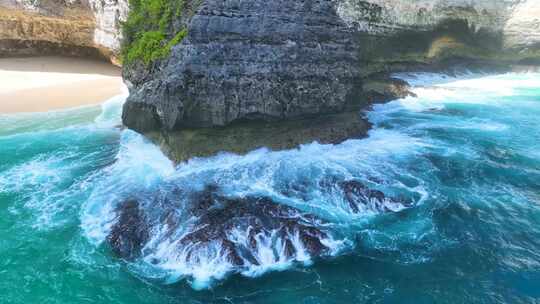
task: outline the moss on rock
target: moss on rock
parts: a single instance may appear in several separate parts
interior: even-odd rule
[[[242,154],[264,147],[274,150],[292,149],[299,145],[316,141],[323,144],[336,144],[352,138],[362,138],[366,136],[370,126],[369,122],[356,111],[324,115],[293,120],[267,122],[263,121],[240,121],[224,127],[186,129],[168,132],[159,132],[155,131],[145,133],[153,142],[159,145],[169,158],[178,163],[184,162],[194,157],[207,157],[223,151]]]

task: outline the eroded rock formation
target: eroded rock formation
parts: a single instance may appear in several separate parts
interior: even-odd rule
[[[282,0],[271,1],[253,0],[217,1],[200,1],[188,25],[188,35],[181,44],[173,48],[171,56],[145,68],[135,64],[126,68],[124,74],[131,86],[129,99],[124,108],[123,120],[127,126],[149,136],[162,145],[172,158],[180,162],[194,156],[206,156],[222,150],[242,152],[264,145],[274,148],[285,148],[312,141],[335,142],[364,134],[368,126],[359,116],[350,115],[374,102],[407,95],[406,85],[384,77],[386,72],[442,66],[449,62],[467,63],[472,61],[504,64],[535,61],[538,56],[540,2],[529,0],[469,0],[435,1],[346,0],[304,1]],[[324,120],[328,125],[319,129],[308,127],[313,118]],[[338,136],[328,138],[328,129]],[[299,136],[291,135],[296,129]]]
[[[223,193],[220,187],[213,185],[207,185],[201,190],[167,184],[163,187],[169,191],[157,191],[152,195],[141,194],[118,205],[116,218],[107,239],[111,249],[118,257],[131,262],[143,260],[151,264],[165,268],[169,265],[177,265],[184,276],[197,276],[203,268],[212,273],[220,273],[222,268],[225,273],[246,273],[258,268],[270,269],[280,264],[296,262],[306,262],[315,258],[334,255],[347,247],[349,243],[346,237],[333,229],[331,223],[316,215],[309,207],[307,212],[263,196],[249,195],[242,197],[230,197]],[[335,179],[329,178],[316,187],[326,193],[332,193],[344,199],[344,209],[357,216],[401,211],[408,206],[395,199],[387,196],[382,191],[374,190],[356,180],[339,181]],[[296,194],[303,192],[300,185],[287,185],[297,190]]]
[[[103,57],[116,62],[120,47],[120,22],[125,18],[128,9],[126,0],[0,0],[0,56],[27,55],[69,55],[89,57]]]
[[[109,235],[108,242],[116,255],[129,261],[141,256],[154,256],[157,260],[153,263],[164,263],[163,259],[178,259],[178,263],[195,266],[211,256],[235,267],[248,267],[248,265],[261,265],[265,249],[275,249],[274,261],[300,259],[305,255],[313,257],[328,254],[330,249],[323,243],[331,237],[322,228],[324,222],[314,216],[263,197],[229,198],[220,194],[219,189],[213,186],[209,186],[202,191],[189,193],[179,189],[173,192],[165,199],[157,197],[150,205],[131,200],[119,205],[118,218]],[[156,251],[161,244],[170,244],[170,249],[165,256],[160,256]]]

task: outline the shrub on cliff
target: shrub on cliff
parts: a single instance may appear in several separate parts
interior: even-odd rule
[[[175,28],[173,24],[174,19],[180,18],[185,6],[184,0],[129,0],[130,12],[126,21],[123,25],[123,29],[124,39],[122,47],[122,59],[124,64],[129,64],[137,61],[141,61],[147,65],[158,59],[164,58],[168,56],[172,47],[180,42],[187,34],[187,28]]]

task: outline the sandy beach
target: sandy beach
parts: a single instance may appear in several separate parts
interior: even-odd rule
[[[34,57],[30,58],[0,58],[0,113],[35,112],[41,112],[101,103],[114,96],[122,93],[123,86],[120,68],[104,62],[74,58],[54,57]]]

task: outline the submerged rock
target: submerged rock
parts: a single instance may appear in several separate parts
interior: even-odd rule
[[[344,193],[344,196],[351,209],[354,213],[359,213],[367,210],[379,212],[383,212],[398,211],[411,204],[410,203],[393,198],[387,197],[382,191],[370,189],[359,181],[352,180],[350,181],[339,182],[339,186]]]
[[[232,264],[239,266],[248,263],[260,266],[258,247],[270,245],[261,243],[277,241],[282,243],[269,246],[281,250],[277,254],[284,256],[275,256],[276,260],[283,258],[290,259],[298,255],[299,250],[305,250],[307,254],[314,257],[326,253],[328,249],[322,242],[328,235],[318,228],[322,222],[314,216],[305,214],[294,208],[279,204],[267,198],[253,198],[229,199],[220,196],[210,190],[206,190],[197,200],[197,204],[192,208],[191,213],[198,218],[195,230],[185,235],[178,243],[185,247],[192,247],[197,244],[204,245],[217,241],[222,243],[224,252]]]
[[[180,260],[179,263],[197,265],[212,255],[235,267],[259,266],[266,263],[291,260],[301,260],[328,254],[330,249],[324,242],[332,237],[321,228],[323,221],[313,216],[263,197],[229,198],[220,195],[216,187],[207,187],[204,191],[188,194],[187,205],[181,207],[168,199],[161,202],[159,211],[145,208],[156,208],[149,205],[141,208],[142,204],[134,201],[127,201],[118,208],[118,218],[107,239],[113,251],[117,256],[129,260],[141,255],[154,255],[153,248],[141,249],[151,240],[171,244],[167,256],[155,257],[154,263],[160,263],[165,259],[173,257]],[[180,195],[181,191],[174,194]]]
[[[141,210],[138,201],[130,200],[121,204],[117,210],[118,216],[116,223],[113,225],[107,240],[116,255],[122,258],[130,260],[140,255],[142,248],[149,238],[148,226],[145,221],[143,210]]]
[[[409,96],[415,97],[414,93],[410,91],[410,85],[405,81],[400,79],[389,77],[385,75],[375,76],[371,78],[364,81],[362,88],[362,93],[361,98],[363,98],[371,104],[379,103],[383,103],[392,100],[403,98]]]
[[[390,212],[396,212],[411,206],[411,202],[404,198],[398,198],[389,196],[379,190],[373,189],[358,180],[346,180],[344,181],[338,180],[334,177],[326,177],[317,183],[324,195],[328,195],[333,198],[337,197],[342,199],[345,204],[342,208],[348,209],[351,213],[360,215],[367,214],[380,214]],[[382,181],[375,178],[369,178],[370,182],[376,184],[382,184]],[[296,195],[302,195],[302,190],[296,191]]]
[[[354,231],[343,229],[347,223],[334,224],[325,212],[320,212],[316,205],[304,211],[268,197],[249,193],[244,196],[227,196],[219,186],[212,185],[199,188],[195,184],[179,181],[162,185],[151,197],[143,192],[137,201],[129,200],[119,205],[116,221],[106,239],[114,254],[146,272],[151,269],[153,276],[175,281],[185,278],[197,289],[210,287],[213,281],[222,279],[228,275],[235,273],[250,277],[278,269],[286,269],[296,264],[309,265],[314,259],[331,257],[350,249],[356,236]],[[380,191],[371,189],[358,181],[345,181],[334,178],[326,178],[321,183],[308,181],[294,185],[283,185],[282,194],[288,196],[291,202],[304,201],[297,206],[309,206],[320,201],[312,201],[313,190],[323,198],[322,207],[330,211],[336,202],[341,210],[350,212],[351,223],[356,221],[359,216],[401,211],[405,206],[401,201],[388,197]]]
[[[226,197],[217,186],[208,186],[201,191],[189,192],[178,188],[168,189],[166,194],[149,201],[127,201],[121,204],[117,210],[117,220],[110,232],[108,242],[116,255],[127,260],[131,260],[137,257],[151,257],[152,263],[157,264],[171,262],[192,267],[201,267],[207,260],[218,260],[240,271],[264,265],[295,261],[305,261],[316,257],[329,255],[336,251],[336,242],[333,235],[326,229],[328,222],[314,215],[272,200],[267,197],[248,196],[244,197]],[[382,213],[399,211],[408,206],[405,201],[387,197],[383,192],[371,189],[357,180],[341,181],[329,178],[319,184],[321,190],[331,195],[341,196],[349,205],[351,213],[358,214]],[[299,185],[284,192],[300,199],[306,187]]]

